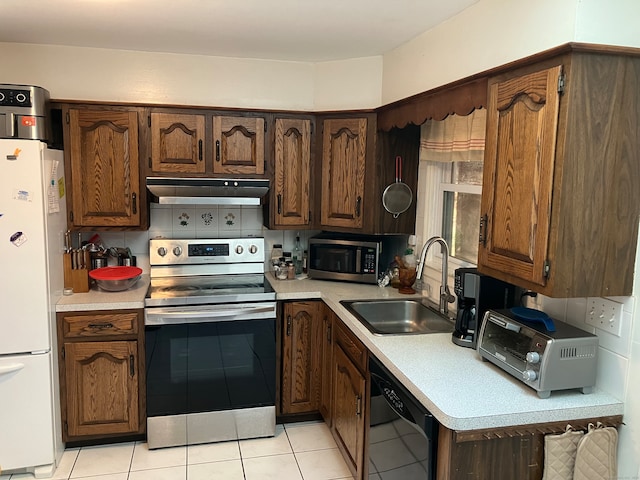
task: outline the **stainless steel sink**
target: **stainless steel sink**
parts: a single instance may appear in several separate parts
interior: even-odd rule
[[[340,301],[357,319],[374,334],[381,335],[414,334],[443,333],[454,332],[454,322],[443,315],[430,305],[426,299],[392,299],[390,300],[372,300]]]

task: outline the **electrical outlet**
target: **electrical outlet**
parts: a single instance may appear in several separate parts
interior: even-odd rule
[[[619,337],[621,336],[622,308],[622,304],[603,298],[593,298],[589,297],[587,300],[586,323],[604,331],[608,332]]]

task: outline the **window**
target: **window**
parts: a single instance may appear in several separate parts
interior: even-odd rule
[[[421,158],[419,169],[418,197],[416,231],[421,236],[422,245],[430,237],[438,235],[445,239],[450,248],[450,272],[459,267],[475,266],[477,260],[483,167],[482,158],[482,150],[478,151],[477,144],[467,153],[462,149],[455,152],[454,161],[429,161],[424,158],[438,158],[443,152],[442,145],[453,144],[454,151],[460,143],[458,136],[455,140],[450,138],[450,130],[445,137],[441,132],[449,128],[438,126],[432,130],[441,129],[439,138],[424,139],[424,130],[421,148],[428,142],[430,146],[437,145],[435,154],[421,152]],[[434,268],[440,269],[441,255],[439,247],[430,251],[427,265],[432,262]],[[474,122],[474,129],[483,129],[485,120],[483,115],[481,128]],[[481,149],[485,143],[482,137]],[[469,120],[469,124],[479,119]],[[445,122],[435,122],[441,124]]]

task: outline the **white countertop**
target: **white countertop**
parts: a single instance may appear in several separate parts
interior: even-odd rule
[[[56,312],[99,310],[134,309],[139,309],[144,308],[144,300],[150,283],[150,279],[149,275],[142,275],[136,284],[131,288],[125,291],[119,292],[110,292],[102,290],[95,286],[85,293],[77,293],[67,296],[62,296],[56,305]]]
[[[469,430],[571,420],[623,414],[623,402],[597,389],[591,394],[583,394],[578,390],[554,391],[548,399],[540,399],[535,391],[488,362],[483,362],[475,350],[458,346],[452,343],[450,334],[403,335],[376,336],[372,334],[350,313],[340,304],[340,300],[390,298],[408,298],[390,287],[381,288],[376,286],[306,279],[277,281],[270,273],[268,279],[276,292],[278,300],[323,299],[367,347],[443,425],[454,430]]]

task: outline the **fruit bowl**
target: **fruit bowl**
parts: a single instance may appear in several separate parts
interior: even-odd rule
[[[138,267],[128,266],[107,266],[89,271],[89,275],[96,283],[100,289],[111,292],[125,291],[133,286],[137,282],[141,275],[143,270]]]

